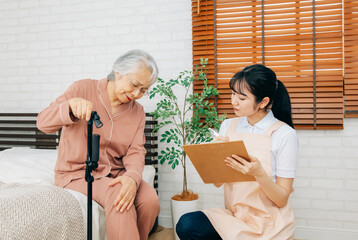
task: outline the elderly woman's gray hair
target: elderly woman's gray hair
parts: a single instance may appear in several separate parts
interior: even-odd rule
[[[131,73],[136,72],[141,65],[145,67],[151,72],[151,76],[150,76],[152,85],[157,80],[158,76],[158,69],[155,61],[152,56],[145,52],[141,50],[133,50],[129,51],[123,55],[118,58],[113,65],[112,71],[107,77],[110,81],[114,80],[115,76],[115,72],[117,72],[121,75],[125,75]]]

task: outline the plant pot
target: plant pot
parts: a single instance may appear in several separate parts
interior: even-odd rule
[[[174,234],[175,240],[180,240],[176,233],[176,225],[182,215],[189,212],[198,211],[200,210],[199,203],[199,199],[188,201],[179,201],[171,199],[171,205],[172,215]]]

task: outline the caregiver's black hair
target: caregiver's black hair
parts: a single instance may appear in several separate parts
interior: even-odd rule
[[[247,88],[256,98],[256,103],[260,103],[265,97],[269,97],[269,102],[266,107],[266,109],[270,107],[275,117],[280,120],[286,123],[293,128],[293,125],[291,113],[291,104],[289,95],[286,88],[282,82],[276,78],[276,74],[269,68],[263,65],[259,64],[254,64],[246,67],[242,70],[236,73],[232,78],[229,83],[230,87],[233,91],[238,93],[243,94],[243,88]]]

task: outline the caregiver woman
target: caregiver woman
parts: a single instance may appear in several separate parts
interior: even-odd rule
[[[114,64],[112,72],[107,77],[100,80],[87,79],[74,82],[67,90],[38,115],[37,125],[40,130],[47,133],[55,132],[62,128],[58,152],[58,157],[55,169],[55,179],[56,185],[87,194],[87,183],[84,178],[86,165],[85,163],[87,151],[87,127],[86,120],[90,119],[91,111],[97,111],[104,125],[101,129],[94,128],[93,133],[101,135],[99,165],[93,172],[94,179],[93,186],[93,199],[103,207],[106,213],[106,228],[108,240],[117,239],[140,240],[147,239],[160,208],[157,195],[153,187],[141,180],[145,162],[146,151],[144,147],[145,141],[144,129],[145,125],[145,113],[143,107],[135,101],[140,98],[157,79],[158,71],[155,61],[151,56],[141,50],[132,50],[117,59]]]
[[[294,215],[289,203],[289,197],[291,193],[295,172],[297,156],[297,136],[292,124],[290,100],[287,90],[281,81],[277,80],[276,75],[272,70],[262,65],[250,65],[234,75],[230,82],[230,87],[232,91],[232,105],[237,118],[225,120],[222,124],[220,130],[220,136],[213,140],[230,141],[243,140],[250,156],[249,161],[235,155],[229,156],[224,160],[227,166],[241,173],[254,176],[257,181],[228,183],[224,183],[225,208],[214,208],[186,214],[182,216],[177,225],[176,230],[180,239],[202,239],[249,240],[268,240],[273,239],[282,240],[293,239],[294,231]]]

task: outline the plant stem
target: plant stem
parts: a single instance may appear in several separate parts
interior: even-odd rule
[[[185,165],[186,161],[186,154],[184,151],[184,160],[183,160],[184,162],[183,167],[184,171],[183,182],[183,192],[186,191],[187,191],[187,180],[186,167],[186,163]]]
[[[186,90],[185,96],[184,99],[183,115],[183,119],[185,115],[188,110],[190,110],[190,106],[187,111],[186,109],[186,100],[187,102],[186,98],[187,100],[187,95],[192,84],[192,82],[191,82]]]
[[[178,109],[180,109],[176,101],[169,95],[167,95],[170,100],[172,103],[173,104],[175,105],[176,109],[180,110]],[[178,123],[177,123],[175,118],[173,115],[172,118],[177,129],[180,129]],[[179,130],[179,133],[182,137],[183,139],[185,135],[185,132],[184,131],[180,132]],[[179,118],[180,120],[181,125],[183,122],[182,118],[181,120],[181,115]],[[174,95],[173,91],[172,90],[171,88],[170,90],[172,95]]]
[[[183,115],[181,116],[180,114],[179,117],[180,123],[182,127],[182,128],[181,132],[179,129],[179,133],[182,137],[183,139],[183,145],[187,144],[186,143],[186,133],[184,124],[185,118],[185,113],[187,113],[183,111],[182,113]],[[183,192],[187,190],[187,184],[186,165],[186,154],[184,151],[183,156],[182,160],[181,158],[181,163],[183,167],[184,172],[183,179]],[[170,101],[175,105],[178,110],[179,108],[179,107],[176,101],[170,97],[169,96]],[[179,128],[180,129],[178,124],[176,121],[175,117],[173,116],[172,118],[178,130]],[[184,110],[185,108],[185,102],[188,91],[187,89],[184,100]],[[172,93],[174,96],[173,92]]]

